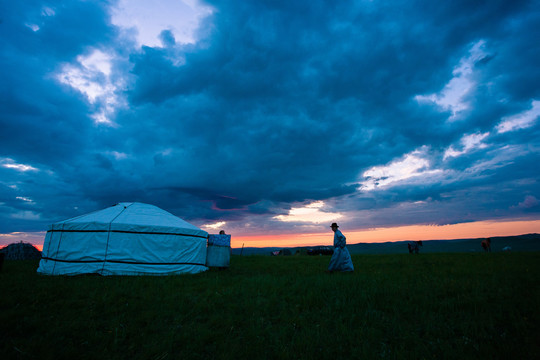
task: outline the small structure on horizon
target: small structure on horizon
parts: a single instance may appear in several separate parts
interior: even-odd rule
[[[335,250],[331,247],[327,246],[316,246],[318,247],[309,248],[307,251],[307,255],[313,256],[316,255],[333,255],[334,251]]]
[[[292,253],[290,249],[285,248],[280,250],[274,251],[271,252],[271,256],[288,256],[292,255]]]

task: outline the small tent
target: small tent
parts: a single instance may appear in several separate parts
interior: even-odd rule
[[[164,275],[188,273],[198,273],[206,270],[206,254],[207,232],[155,206],[141,203],[120,203],[111,207],[50,225],[45,238],[38,273],[52,275],[73,275],[91,273],[106,275]]]
[[[41,258],[41,253],[36,247],[29,243],[25,243],[21,241],[17,243],[13,243],[1,249],[0,248],[0,253],[4,254],[6,260],[37,260]]]

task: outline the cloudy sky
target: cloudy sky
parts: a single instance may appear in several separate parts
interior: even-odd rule
[[[45,231],[48,224],[123,202],[135,201],[153,204],[211,232],[222,228],[237,236],[328,233],[329,222],[337,221],[345,231],[517,221],[540,224],[540,145],[540,1],[414,1],[410,0],[306,1],[208,1],[184,0],[54,1],[28,0],[0,2],[0,234],[6,239]]]

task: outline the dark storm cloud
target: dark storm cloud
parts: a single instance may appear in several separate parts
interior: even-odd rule
[[[88,118],[89,107],[80,94],[65,86],[59,86],[52,74],[62,63],[71,61],[89,46],[99,46],[115,35],[108,23],[108,2],[62,2],[23,1],[8,3],[3,1],[0,11],[2,21],[0,25],[0,65],[1,69],[0,92],[0,160],[7,158],[16,163],[30,165],[37,170],[23,172],[12,169],[0,167],[1,194],[4,216],[0,216],[0,231],[42,230],[44,224],[57,216],[64,216],[73,210],[73,204],[84,204],[90,202],[77,196],[77,182],[71,182],[77,169],[72,165],[87,155],[91,146],[95,146],[92,122]],[[24,196],[32,201],[17,199]]]
[[[419,1],[299,2],[252,1],[210,2],[216,11],[200,23],[197,44],[180,44],[168,28],[159,34],[163,47],[133,47],[133,38],[110,23],[111,2],[32,2],[2,5],[1,41],[2,65],[0,158],[36,167],[36,172],[0,167],[0,231],[41,230],[42,224],[123,201],[150,202],[200,224],[214,220],[270,219],[277,214],[285,214],[294,204],[326,199],[335,211],[369,213],[367,217],[346,220],[356,227],[422,223],[446,223],[512,216],[539,211],[532,198],[540,199],[537,177],[531,165],[538,152],[538,122],[526,130],[498,133],[495,127],[505,118],[530,110],[532,101],[540,98],[538,1],[458,1],[445,4]],[[54,77],[64,64],[74,64],[78,55],[90,53],[90,49],[101,49],[115,58],[111,85],[118,86],[114,94],[127,102],[114,111],[113,126],[93,123],[92,116],[106,101],[89,102],[85,95]],[[439,170],[438,176],[420,176],[379,189],[358,191],[363,173],[374,166],[385,166],[421,148],[430,170]],[[453,121],[451,109],[415,100],[418,95],[440,94],[456,75],[455,70],[478,42],[484,42],[485,52],[470,64],[471,73],[467,79],[475,85],[459,99],[468,106]],[[482,146],[464,150],[463,135],[488,132]],[[458,157],[444,158],[449,146],[464,152]],[[505,189],[496,197],[489,197],[498,189]],[[507,160],[503,154],[514,151]]]
[[[88,46],[95,46],[104,42],[111,36],[107,23],[106,2],[60,2],[23,1],[2,5],[1,14],[3,21],[0,25],[1,52],[0,65],[2,69],[1,88],[0,141],[2,145],[0,156],[9,156],[16,154],[17,161],[56,165],[87,148],[91,135],[91,122],[87,121],[88,107],[78,94],[71,89],[60,87],[52,77],[51,73],[64,62],[70,61]],[[39,30],[33,31],[31,26],[37,26]]]

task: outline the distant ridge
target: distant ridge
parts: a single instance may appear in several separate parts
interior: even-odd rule
[[[422,241],[423,245],[420,249],[420,253],[470,252],[483,252],[480,243],[484,238],[473,238],[469,239],[435,240]],[[505,247],[510,246],[512,251],[540,251],[540,234],[534,233],[515,236],[511,236],[491,237],[491,242],[492,252],[500,252]],[[347,247],[352,254],[389,254],[408,253],[407,243],[412,242],[412,241],[402,241],[378,243],[366,243],[348,244]],[[307,246],[305,247],[270,247],[260,248],[248,247],[243,249],[237,248],[233,248],[233,254],[238,255],[242,252],[243,255],[270,255],[271,252],[286,248],[291,250],[294,255],[298,249],[301,253],[316,246]],[[327,246],[331,244],[324,244],[321,246]]]

